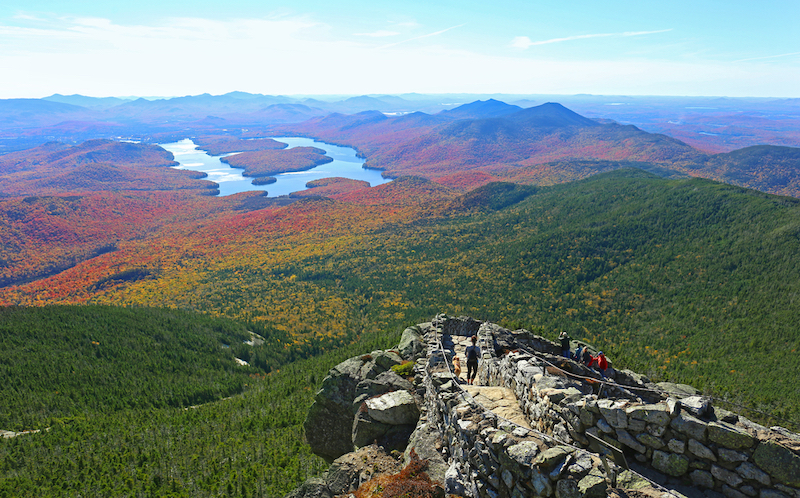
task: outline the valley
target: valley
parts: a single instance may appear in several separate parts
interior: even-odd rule
[[[800,393],[792,383],[800,368],[796,308],[800,285],[800,151],[791,126],[750,139],[679,139],[702,128],[696,111],[666,136],[623,121],[637,117],[655,128],[672,108],[651,106],[647,113],[614,108],[612,120],[598,115],[607,102],[572,99],[586,114],[561,104],[481,100],[444,110],[432,100],[381,106],[379,98],[326,104],[230,102],[242,96],[198,96],[159,101],[130,101],[102,111],[60,102],[30,103],[48,111],[33,118],[0,111],[7,135],[51,137],[57,127],[63,140],[0,154],[0,328],[3,332],[2,391],[0,430],[51,430],[0,441],[0,495],[281,496],[326,466],[302,441],[302,422],[327,369],[353,355],[396,346],[402,329],[438,314],[467,315],[554,339],[562,331],[602,348],[615,363],[661,381],[688,383],[762,424],[800,426]],[[175,167],[195,145],[239,169],[243,185],[227,191],[226,180]],[[118,126],[138,143],[105,138],[101,128]],[[344,161],[361,176],[340,175],[327,167]],[[788,103],[762,119],[779,121],[794,108]],[[59,119],[79,115],[96,125],[80,128]],[[246,345],[250,331],[266,338],[264,345]],[[277,190],[283,174],[303,179]],[[299,174],[316,166],[323,172],[312,179]],[[298,147],[285,147],[281,137],[298,137]],[[224,101],[228,114],[209,114]],[[167,127],[164,115],[181,118]]]

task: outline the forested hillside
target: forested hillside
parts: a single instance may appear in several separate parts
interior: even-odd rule
[[[638,170],[624,170],[569,184],[532,189],[493,183],[462,197],[430,181],[409,179],[339,196],[341,200],[307,200],[285,207],[221,216],[212,224],[178,226],[96,258],[53,277],[0,292],[4,303],[94,303],[188,308],[259,323],[290,333],[295,345],[319,343],[323,338],[346,344],[366,331],[394,330],[444,311],[525,327],[552,338],[562,329],[600,346],[619,364],[650,374],[654,379],[683,381],[754,407],[799,421],[800,392],[787,383],[798,369],[795,300],[800,290],[800,271],[793,257],[800,249],[800,202],[699,179],[665,180]],[[152,270],[145,279],[127,280],[112,277],[130,269]]]
[[[0,440],[0,496],[116,496],[133,495],[193,497],[226,495],[241,496],[282,496],[304,479],[321,471],[325,464],[303,444],[302,423],[317,386],[331,366],[365,348],[391,347],[390,340],[375,334],[362,337],[355,348],[345,347],[316,357],[313,348],[289,346],[288,334],[222,319],[172,310],[136,308],[50,306],[39,308],[0,308],[0,374],[4,387],[0,394],[0,430],[43,429],[39,432]],[[247,358],[252,365],[240,366],[233,358]]]

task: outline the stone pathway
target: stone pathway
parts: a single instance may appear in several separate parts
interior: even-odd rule
[[[462,370],[460,377],[462,388],[466,391],[481,405],[497,415],[525,428],[531,428],[519,405],[519,401],[512,390],[508,388],[473,385],[466,385],[467,372],[465,351],[467,347],[471,345],[470,337],[451,336],[454,355],[459,358]]]

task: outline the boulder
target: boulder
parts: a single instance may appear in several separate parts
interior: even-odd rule
[[[364,379],[357,384],[354,394],[353,411],[357,410],[365,400],[388,392],[400,390],[406,390],[410,391],[414,389],[413,385],[407,380],[403,378],[391,370],[387,370],[373,379]]]
[[[351,436],[352,444],[357,448],[369,445],[381,438],[390,430],[392,426],[375,420],[365,411],[359,411],[355,417],[352,426],[352,432]]]
[[[423,355],[426,349],[424,338],[420,330],[417,326],[404,329],[399,344],[397,348],[402,358],[408,360],[415,360]]]
[[[386,393],[376,398],[368,399],[365,403],[368,412],[371,418],[382,423],[392,425],[399,425],[416,424],[420,414],[419,409],[413,396],[407,391],[403,390]]]
[[[313,452],[329,462],[353,450],[352,435],[354,416],[360,406],[353,406],[358,386],[363,380],[376,379],[389,368],[376,363],[375,358],[381,358],[381,362],[390,365],[395,359],[399,362],[399,357],[393,353],[376,352],[376,353],[351,358],[339,364],[331,370],[323,381],[321,389],[317,393],[304,423],[306,439]]]

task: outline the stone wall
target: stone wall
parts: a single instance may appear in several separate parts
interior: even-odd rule
[[[615,383],[603,384],[597,374],[576,363],[557,356],[557,345],[523,331],[511,332],[492,324],[483,324],[478,333],[484,354],[478,373],[481,384],[504,386],[513,389],[532,427],[577,446],[597,450],[585,434],[591,434],[624,451],[631,461],[656,470],[684,484],[721,493],[730,498],[800,498],[800,436],[778,427],[769,429],[713,405],[709,399],[694,395],[690,386],[680,386],[681,392],[665,392],[663,388],[632,372],[609,370],[608,375],[617,379]]]
[[[406,329],[397,348],[352,358],[332,369],[317,397],[306,422],[307,437],[317,453],[335,461],[324,477],[309,481],[290,496],[298,498],[325,497],[349,493],[370,477],[370,462],[354,467],[364,459],[347,453],[371,442],[382,452],[401,447],[397,438],[415,417],[419,417],[405,445],[404,462],[409,463],[412,451],[428,461],[430,478],[442,485],[446,494],[487,498],[537,496],[563,498],[593,497],[634,495],[663,498],[688,495],[710,498],[800,498],[800,436],[778,428],[768,429],[712,405],[689,386],[667,386],[670,392],[635,372],[608,369],[615,382],[605,385],[596,372],[559,356],[560,346],[544,338],[462,317],[441,317]],[[479,383],[484,386],[500,386],[513,390],[531,428],[519,426],[485,408],[466,391],[450,371],[455,348],[450,337],[477,335],[483,356],[479,366]],[[658,471],[650,477],[663,479],[658,486],[597,456],[603,449],[589,434],[622,451],[638,471]],[[415,362],[413,383],[397,376],[389,367],[411,360]],[[391,410],[405,414],[397,420],[387,418]]]

